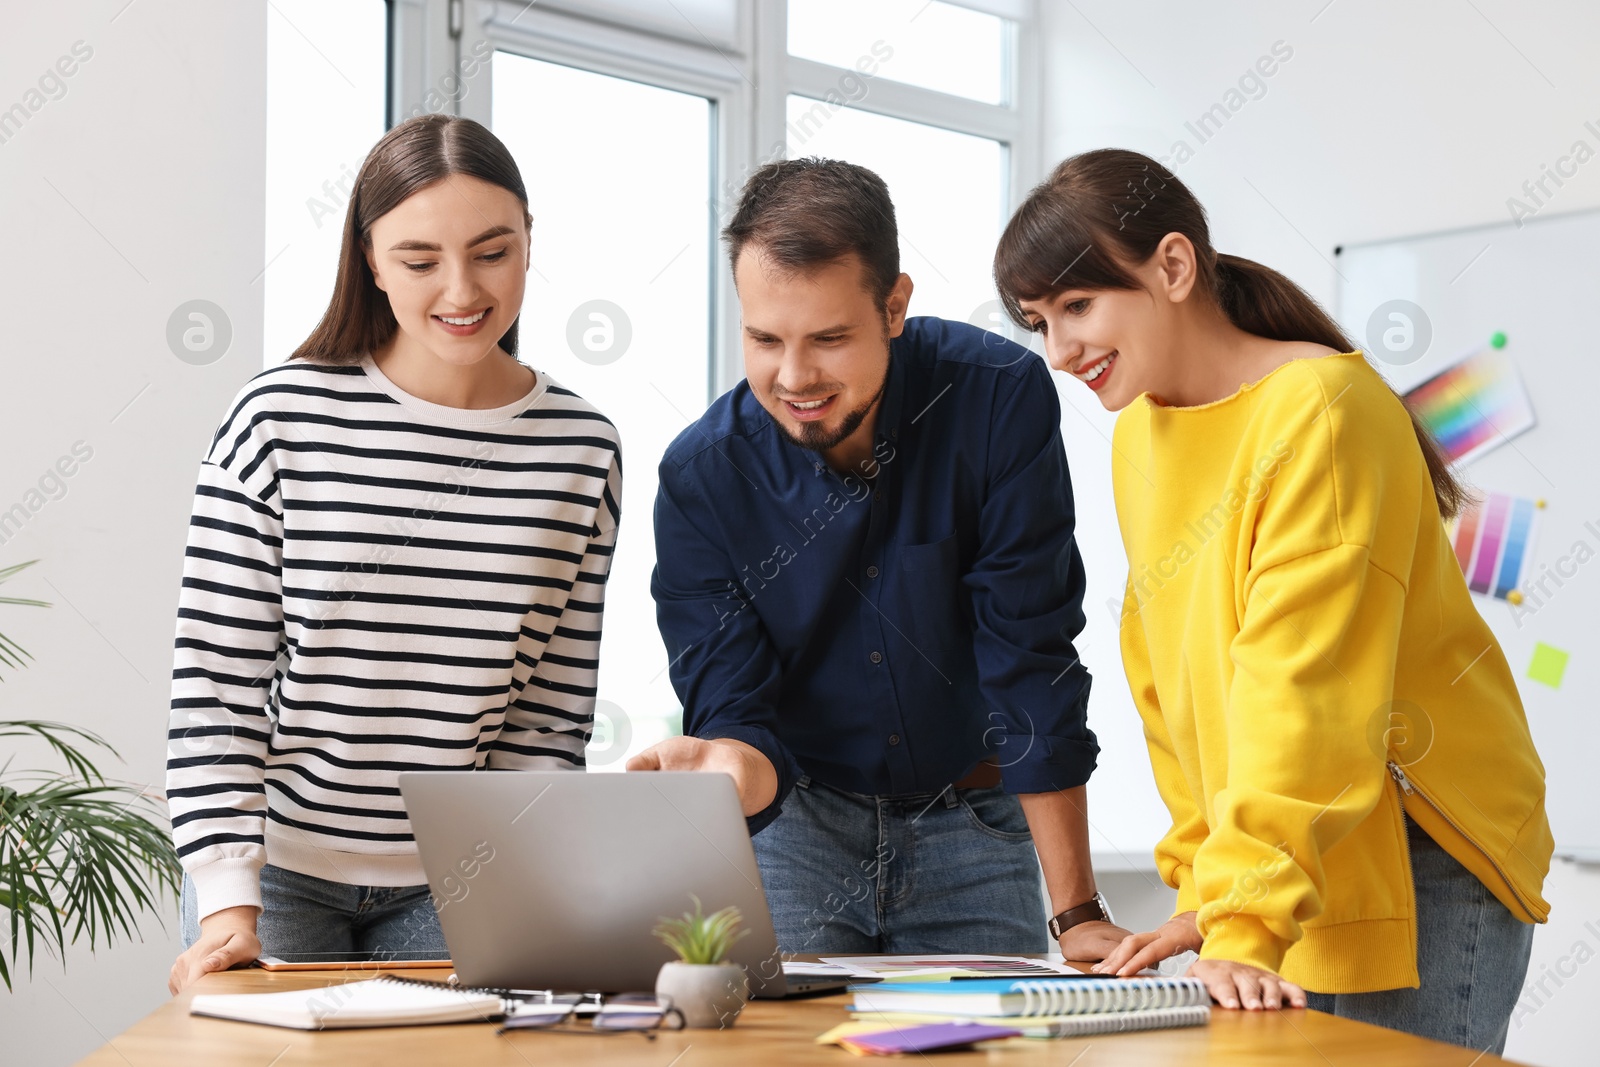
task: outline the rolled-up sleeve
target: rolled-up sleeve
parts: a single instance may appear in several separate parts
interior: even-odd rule
[[[980,515],[978,551],[965,579],[971,591],[976,624],[975,647],[980,684],[991,723],[987,743],[1001,766],[1005,789],[1013,793],[1038,793],[1084,785],[1094,769],[1099,748],[1085,716],[1091,679],[1073,644],[1085,625],[1083,606],[1085,571],[1075,540],[1072,490],[1060,425],[1060,405],[1044,362],[1029,356],[1010,388],[998,391],[992,415],[986,474],[987,488]]]

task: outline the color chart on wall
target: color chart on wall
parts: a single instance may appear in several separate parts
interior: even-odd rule
[[[1473,592],[1516,603],[1521,601],[1519,586],[1531,567],[1532,542],[1545,501],[1490,491],[1479,502],[1464,508],[1452,524],[1450,534],[1457,558]]]
[[[1506,334],[1496,333],[1488,346],[1472,351],[1409,391],[1405,397],[1439,442],[1451,462],[1466,463],[1536,425],[1533,409],[1516,369],[1506,349]]]

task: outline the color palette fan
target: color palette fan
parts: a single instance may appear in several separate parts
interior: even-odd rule
[[[1531,544],[1544,501],[1490,491],[1481,501],[1465,507],[1451,525],[1451,538],[1456,556],[1473,592],[1517,603],[1521,598],[1518,588],[1531,565]]]
[[[1535,425],[1535,416],[1527,394],[1505,346],[1505,335],[1497,333],[1489,345],[1471,352],[1407,392],[1405,398],[1437,440],[1451,462],[1469,462]]]

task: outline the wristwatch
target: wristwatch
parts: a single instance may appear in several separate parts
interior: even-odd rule
[[[1058,940],[1066,930],[1083,923],[1093,921],[1112,922],[1112,918],[1102,895],[1097,891],[1090,900],[1060,913],[1051,918],[1048,925],[1052,938]]]

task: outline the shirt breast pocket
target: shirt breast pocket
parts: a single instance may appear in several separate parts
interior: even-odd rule
[[[962,580],[958,537],[953,534],[941,540],[925,544],[903,546],[899,552],[904,618],[893,620],[912,644],[922,651],[943,650],[971,643],[971,627],[967,608],[968,594]]]

